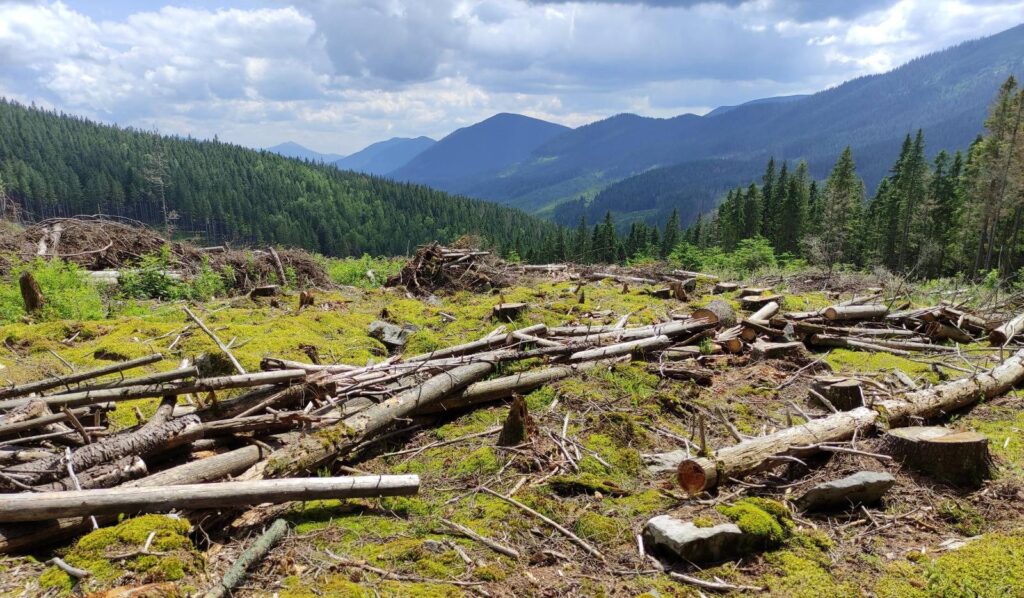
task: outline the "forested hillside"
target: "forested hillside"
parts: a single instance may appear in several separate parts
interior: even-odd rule
[[[336,255],[369,253],[403,254],[416,244],[436,239],[449,240],[470,232],[502,247],[531,245],[554,228],[519,211],[426,188],[338,170],[334,166],[298,161],[221,142],[172,137],[93,123],[86,119],[37,109],[2,100],[0,106],[0,186],[19,206],[24,218],[34,219],[81,214],[102,213],[128,217],[159,226],[171,225],[178,236],[197,236],[208,242],[279,243]]]
[[[473,183],[443,188],[498,201],[530,211],[551,210],[553,203],[585,195],[597,198],[561,208],[556,220],[572,225],[584,209],[590,222],[601,218],[611,210],[620,223],[639,219],[660,223],[675,208],[687,223],[700,211],[695,205],[717,199],[725,189],[756,175],[770,156],[792,160],[807,160],[812,178],[824,178],[841,149],[850,144],[858,158],[858,168],[872,193],[899,152],[904,136],[922,127],[927,132],[933,157],[940,149],[964,149],[982,129],[986,111],[998,87],[1009,75],[1024,76],[1024,28],[1023,24],[991,37],[965,43],[912,61],[888,73],[859,78],[808,97],[772,102],[755,102],[704,116],[684,115],[665,120],[623,114],[566,132],[536,149],[530,157],[507,169],[506,176],[482,178]],[[705,169],[711,158],[735,162]],[[612,185],[634,175],[637,179]]]

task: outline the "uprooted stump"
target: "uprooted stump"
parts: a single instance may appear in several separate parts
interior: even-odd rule
[[[884,437],[885,452],[900,460],[910,469],[924,473],[940,481],[961,486],[978,486],[991,475],[993,462],[989,451],[988,438],[979,433],[971,431],[958,431],[936,426],[916,426],[892,429]]]

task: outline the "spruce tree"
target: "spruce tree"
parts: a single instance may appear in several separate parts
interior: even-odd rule
[[[857,175],[851,147],[847,146],[839,158],[827,180],[822,197],[820,231],[812,236],[811,244],[815,249],[816,259],[828,268],[831,273],[835,266],[841,263],[857,263],[859,256],[858,240],[856,236],[861,218],[864,189],[863,183]]]
[[[674,208],[665,226],[665,229],[660,250],[660,257],[664,260],[679,242],[679,218],[677,210]]]

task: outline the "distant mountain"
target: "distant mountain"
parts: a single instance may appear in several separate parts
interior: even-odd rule
[[[342,154],[320,153],[305,147],[295,142],[286,142],[265,149],[273,153],[286,157],[326,163],[334,162],[345,157]]]
[[[998,34],[921,57],[887,73],[859,78],[813,95],[769,98],[714,110],[705,116],[689,114],[663,119],[622,114],[575,129],[545,127],[548,138],[531,149],[528,142],[501,156],[494,154],[494,135],[483,136],[487,143],[455,143],[493,127],[495,120],[526,118],[501,115],[454,133],[393,174],[446,190],[503,203],[571,224],[583,212],[593,221],[610,209],[622,223],[631,219],[660,220],[675,207],[688,219],[709,208],[726,188],[758,179],[769,156],[792,161],[807,159],[813,175],[822,179],[844,146],[851,144],[859,171],[872,191],[895,159],[904,135],[923,127],[929,151],[966,148],[983,129],[985,114],[1000,84],[1012,73],[1024,78],[1024,24]]]
[[[500,113],[476,124],[455,131],[418,155],[407,164],[389,173],[392,178],[426,184],[445,190],[456,190],[468,182],[499,176],[506,167],[528,158],[533,151],[551,139],[571,129],[564,126],[517,114]]]
[[[731,106],[721,106],[704,115],[707,117],[717,116],[723,114],[740,107],[746,107],[761,104],[784,103],[790,102],[803,99],[809,97],[806,93],[800,95],[778,96],[768,98],[758,99],[746,102],[742,104]]]
[[[429,137],[422,136],[415,138],[401,138],[397,137],[372,144],[357,152],[334,162],[339,169],[356,171],[369,174],[384,175],[405,165],[418,155],[437,142]]]

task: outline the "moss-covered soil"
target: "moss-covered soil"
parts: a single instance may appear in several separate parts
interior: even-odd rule
[[[763,537],[765,552],[689,574],[767,589],[776,596],[1024,596],[1024,400],[1014,392],[952,418],[954,425],[989,436],[998,476],[977,490],[953,489],[864,455],[833,454],[782,467],[693,500],[682,495],[669,474],[651,475],[640,455],[682,448],[680,438],[695,439],[696,416],[721,410],[741,434],[756,435],[802,420],[787,404],[792,401],[812,417],[825,411],[808,397],[806,377],[792,379],[800,366],[786,362],[748,363],[745,357],[720,356],[706,362],[720,373],[711,388],[660,379],[636,361],[599,369],[535,390],[525,398],[540,433],[529,443],[506,450],[494,445],[508,405],[495,404],[429,421],[419,431],[378,444],[377,452],[349,465],[370,473],[419,473],[423,485],[418,497],[296,503],[284,513],[295,529],[253,572],[238,596],[697,596],[698,589],[672,580],[638,552],[636,536],[649,517],[667,512],[705,527],[729,521]],[[395,290],[346,288],[317,294],[317,306],[297,312],[295,296],[258,304],[245,298],[209,302],[194,308],[248,369],[256,370],[262,357],[361,364],[387,356],[385,346],[366,335],[367,324],[380,317],[416,326],[406,353],[416,353],[480,338],[497,325],[489,316],[497,295],[456,294],[424,302]],[[0,559],[0,595],[62,595],[122,586],[172,582],[182,595],[210,585],[251,542],[251,536],[220,537],[218,527],[153,514],[101,529],[48,553]],[[0,327],[0,381],[21,382],[67,371],[54,352],[81,370],[158,351],[167,357],[150,371],[173,369],[184,359],[217,352],[211,340],[189,324],[178,303],[140,303],[120,308],[117,318],[86,322],[24,322]],[[581,303],[574,283],[538,280],[504,291],[504,300],[529,302],[529,312],[514,324],[614,323],[627,312],[631,326],[653,323],[710,300],[702,293],[689,305],[611,283],[588,283]],[[791,513],[788,501],[813,484],[863,469],[893,472],[899,481],[881,506],[824,515]],[[890,355],[836,350],[818,355],[832,370],[891,382],[894,367],[922,384],[935,383],[940,375],[927,363]],[[567,528],[605,554],[605,562],[595,559],[547,524],[480,490],[481,486],[509,495]],[[444,518],[520,551],[515,560],[449,529]],[[137,401],[119,405],[111,418],[119,428],[135,424],[135,407],[148,417],[156,401]],[[786,309],[817,309],[835,298],[803,290],[786,298]],[[94,573],[78,587],[66,573],[43,562],[54,555]],[[725,424],[710,416],[707,441],[712,448],[734,443]],[[991,362],[990,352],[967,352],[980,366]],[[157,533],[148,554],[125,555],[141,549],[151,532]],[[856,447],[872,453],[877,441],[865,437]]]

